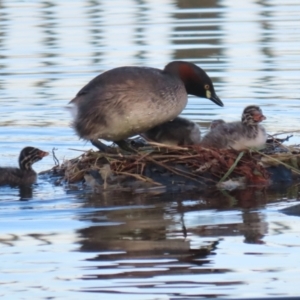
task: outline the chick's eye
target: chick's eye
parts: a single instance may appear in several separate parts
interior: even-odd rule
[[[211,89],[209,88],[211,87],[207,84],[203,87],[207,90]]]

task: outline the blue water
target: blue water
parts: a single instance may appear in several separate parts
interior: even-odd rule
[[[199,123],[202,131],[206,131],[211,120],[222,118],[228,121],[239,120],[243,108],[249,104],[259,104],[267,118],[263,124],[269,133],[295,134],[287,144],[300,144],[299,84],[300,38],[299,32],[300,4],[294,0],[278,1],[231,1],[227,0],[191,1],[186,0],[136,1],[9,1],[0,2],[0,165],[16,166],[19,152],[25,146],[32,145],[55,154],[60,161],[76,157],[93,146],[78,139],[70,126],[71,118],[66,106],[83,85],[101,72],[118,66],[132,65],[162,68],[171,60],[186,60],[197,64],[207,71],[214,83],[216,92],[226,105],[222,108],[205,99],[190,97],[183,115]],[[251,188],[246,191],[220,192],[208,191],[196,194],[176,194],[146,195],[114,192],[97,195],[84,192],[84,186],[55,185],[47,176],[41,176],[31,190],[21,191],[16,188],[0,187],[0,255],[1,259],[0,296],[5,299],[40,299],[44,298],[65,299],[175,299],[205,296],[245,297],[298,295],[299,261],[299,217],[283,214],[281,209],[298,203],[299,196],[298,187],[269,190]],[[53,168],[54,162],[52,154],[34,166],[38,172]]]

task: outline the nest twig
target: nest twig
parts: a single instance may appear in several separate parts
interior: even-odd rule
[[[109,165],[113,177],[124,176],[133,180],[150,183],[154,186],[158,186],[163,184],[161,181],[169,178],[169,182],[194,182],[194,184],[200,184],[204,182],[207,184],[216,184],[217,182],[236,177],[245,177],[248,181],[264,183],[268,181],[268,173],[261,162],[261,158],[267,156],[259,152],[245,151],[241,154],[237,151],[225,149],[213,149],[203,148],[199,146],[177,147],[151,143],[151,147],[146,147],[133,154],[120,155],[117,151],[110,153],[95,152],[91,150],[83,152],[80,156],[64,162],[60,165],[56,165],[53,169],[64,175],[64,179],[68,182],[72,183],[82,181],[86,175],[92,170],[97,171],[101,176],[101,169],[105,165]]]

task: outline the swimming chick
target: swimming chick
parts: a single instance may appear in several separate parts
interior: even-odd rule
[[[245,108],[242,115],[242,120],[237,122],[231,122],[227,123],[219,124],[214,129],[209,131],[203,138],[201,142],[201,146],[211,148],[232,148],[237,150],[241,150],[251,148],[262,148],[265,144],[267,139],[267,135],[265,130],[259,123],[266,119],[259,107],[254,105],[250,105]]]
[[[199,67],[192,63],[181,61],[175,61],[167,64],[163,70],[154,68],[129,66],[112,69],[99,75],[80,90],[74,99],[70,101],[74,118],[73,127],[79,137],[88,140],[102,151],[107,151],[108,147],[98,139],[113,141],[122,148],[131,151],[125,139],[132,136],[146,132],[154,127],[172,120],[178,116],[186,106],[188,94],[209,99],[219,106],[224,106],[216,94],[210,77]]]
[[[32,169],[32,165],[36,162],[41,160],[41,159],[49,154],[49,153],[38,149],[33,147],[26,147],[20,152],[19,159],[19,168],[9,167],[0,167],[0,185],[30,185],[36,182],[37,176],[36,172]]]

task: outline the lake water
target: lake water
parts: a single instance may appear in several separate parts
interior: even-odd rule
[[[40,176],[37,185],[25,192],[7,187],[0,188],[0,253],[1,257],[0,296],[4,299],[191,299],[197,297],[274,297],[300,295],[300,289],[298,285],[300,257],[300,214],[295,210],[286,213],[281,210],[299,203],[299,187],[277,187],[271,190],[251,188],[229,192],[221,191],[151,195],[113,192],[97,195],[82,192],[80,188],[54,185],[46,176]],[[90,149],[92,145],[78,140],[70,126],[70,114],[65,108],[81,87],[98,74],[114,67],[126,65],[148,66],[162,68],[171,60],[186,60],[197,64],[207,71],[213,81],[218,95],[226,105],[222,108],[205,99],[191,97],[183,115],[199,123],[204,133],[212,119],[222,118],[228,121],[238,120],[244,107],[250,104],[259,104],[267,118],[264,124],[269,134],[299,130],[300,118],[299,84],[300,72],[300,2],[295,0],[246,0],[242,1],[224,0],[160,0],[138,1],[128,0],[78,1],[24,1],[3,0],[0,6],[0,165],[16,166],[19,152],[24,146],[33,145],[50,152],[54,147],[60,161],[78,156],[78,150]],[[49,156],[34,166],[37,171],[47,170],[54,165],[53,157]],[[295,132],[290,144],[300,143],[300,134]]]

